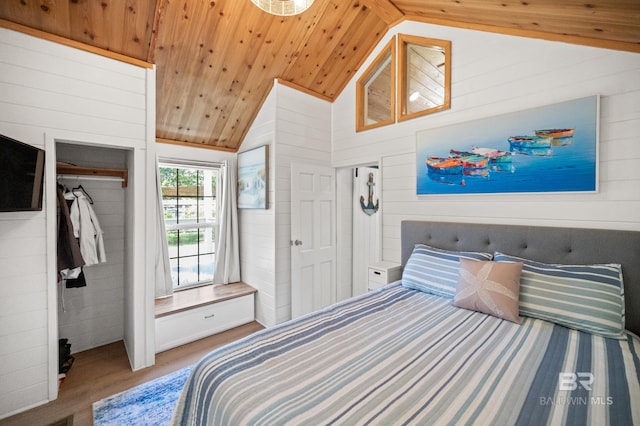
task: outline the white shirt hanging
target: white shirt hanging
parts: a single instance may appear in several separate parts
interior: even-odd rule
[[[93,265],[106,262],[106,256],[104,248],[103,233],[96,215],[89,202],[86,196],[80,192],[74,192],[75,200],[70,209],[70,215],[74,230],[75,237],[79,238],[80,250],[86,266]]]

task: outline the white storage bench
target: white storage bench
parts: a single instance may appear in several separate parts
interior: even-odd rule
[[[255,320],[254,299],[256,290],[243,282],[222,285],[206,286],[177,292],[165,298],[156,299],[155,306],[155,336],[156,340],[155,349],[157,353],[251,322]]]

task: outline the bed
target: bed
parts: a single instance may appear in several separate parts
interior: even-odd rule
[[[494,425],[543,424],[577,424],[610,425],[640,424],[640,339],[635,335],[640,329],[640,232],[520,226],[406,221],[401,224],[402,280],[297,319],[269,328],[211,352],[194,367],[178,403],[171,423],[184,425],[315,424],[490,424]]]

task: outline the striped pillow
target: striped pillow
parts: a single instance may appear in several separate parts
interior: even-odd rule
[[[520,315],[543,319],[574,329],[617,339],[625,338],[624,327],[624,291],[621,264],[577,265],[546,264],[496,252],[494,256],[494,261],[523,262],[520,291]]]
[[[412,253],[403,271],[402,278],[402,283],[404,287],[448,298],[454,298],[459,275],[460,258],[475,260],[492,260],[492,253],[454,251],[439,249],[422,244],[416,244]]]

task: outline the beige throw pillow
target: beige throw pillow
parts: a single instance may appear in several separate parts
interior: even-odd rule
[[[480,312],[520,324],[519,309],[519,291],[522,262],[505,262],[479,261],[464,259],[460,259],[459,278],[453,305],[458,307]]]

